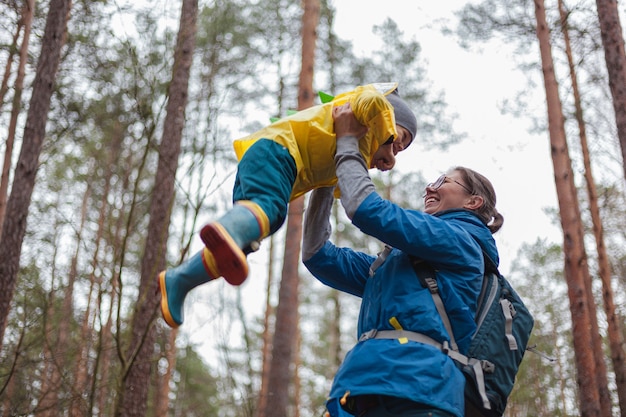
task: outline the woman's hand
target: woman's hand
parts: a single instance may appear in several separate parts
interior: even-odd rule
[[[350,103],[347,103],[333,108],[332,112],[334,123],[334,128],[337,139],[348,136],[352,136],[360,139],[368,132],[368,128],[359,122],[352,111]]]

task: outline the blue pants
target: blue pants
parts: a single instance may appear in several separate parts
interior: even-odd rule
[[[281,227],[285,220],[293,186],[295,182],[297,173],[295,161],[286,148],[270,139],[261,139],[252,145],[244,155],[239,163],[233,191],[233,201],[248,200],[252,201],[259,205],[268,217],[270,225],[270,235],[274,233]]]

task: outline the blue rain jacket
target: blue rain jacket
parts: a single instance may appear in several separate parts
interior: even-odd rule
[[[392,322],[399,323],[402,329],[425,334],[440,342],[447,341],[449,337],[428,290],[422,287],[411,265],[408,254],[418,257],[430,263],[437,271],[437,280],[460,352],[466,354],[472,335],[476,328],[474,318],[484,270],[483,249],[497,265],[499,260],[495,242],[489,230],[475,214],[467,210],[451,210],[431,215],[419,211],[404,209],[372,192],[359,206],[352,221],[361,231],[378,239],[394,248],[385,261],[376,271],[373,277],[369,277],[369,268],[376,257],[345,248],[339,248],[328,242],[304,264],[317,279],[329,286],[362,298],[358,327],[358,337],[372,329],[393,330]],[[396,339],[369,339],[358,343],[347,354],[334,379],[327,406],[332,417],[346,415],[339,405],[339,400],[349,391],[351,396],[366,394],[386,395],[404,398],[447,411],[459,417],[464,415],[464,377],[452,359],[434,347],[416,342],[401,343]]]

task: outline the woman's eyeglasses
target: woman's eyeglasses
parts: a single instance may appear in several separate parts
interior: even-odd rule
[[[473,192],[467,187],[458,181],[451,178],[445,175],[441,175],[436,181],[431,183],[427,184],[426,188],[429,188],[433,190],[438,190],[444,183],[449,182],[453,182],[459,185],[470,194],[473,195]]]

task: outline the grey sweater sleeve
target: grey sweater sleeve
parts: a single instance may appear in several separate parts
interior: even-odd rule
[[[337,139],[337,148],[335,156],[336,171],[338,179],[338,184],[341,194],[341,202],[349,218],[352,219],[356,211],[365,198],[373,192],[375,192],[375,188],[368,173],[368,169],[362,156],[359,151],[358,138],[351,136],[347,136]]]
[[[305,219],[303,229],[302,260],[304,262],[311,258],[325,243],[329,239],[331,232],[331,228],[329,220],[330,213],[334,200],[333,191],[334,193],[334,187],[317,188],[312,191],[309,200],[305,213]]]

